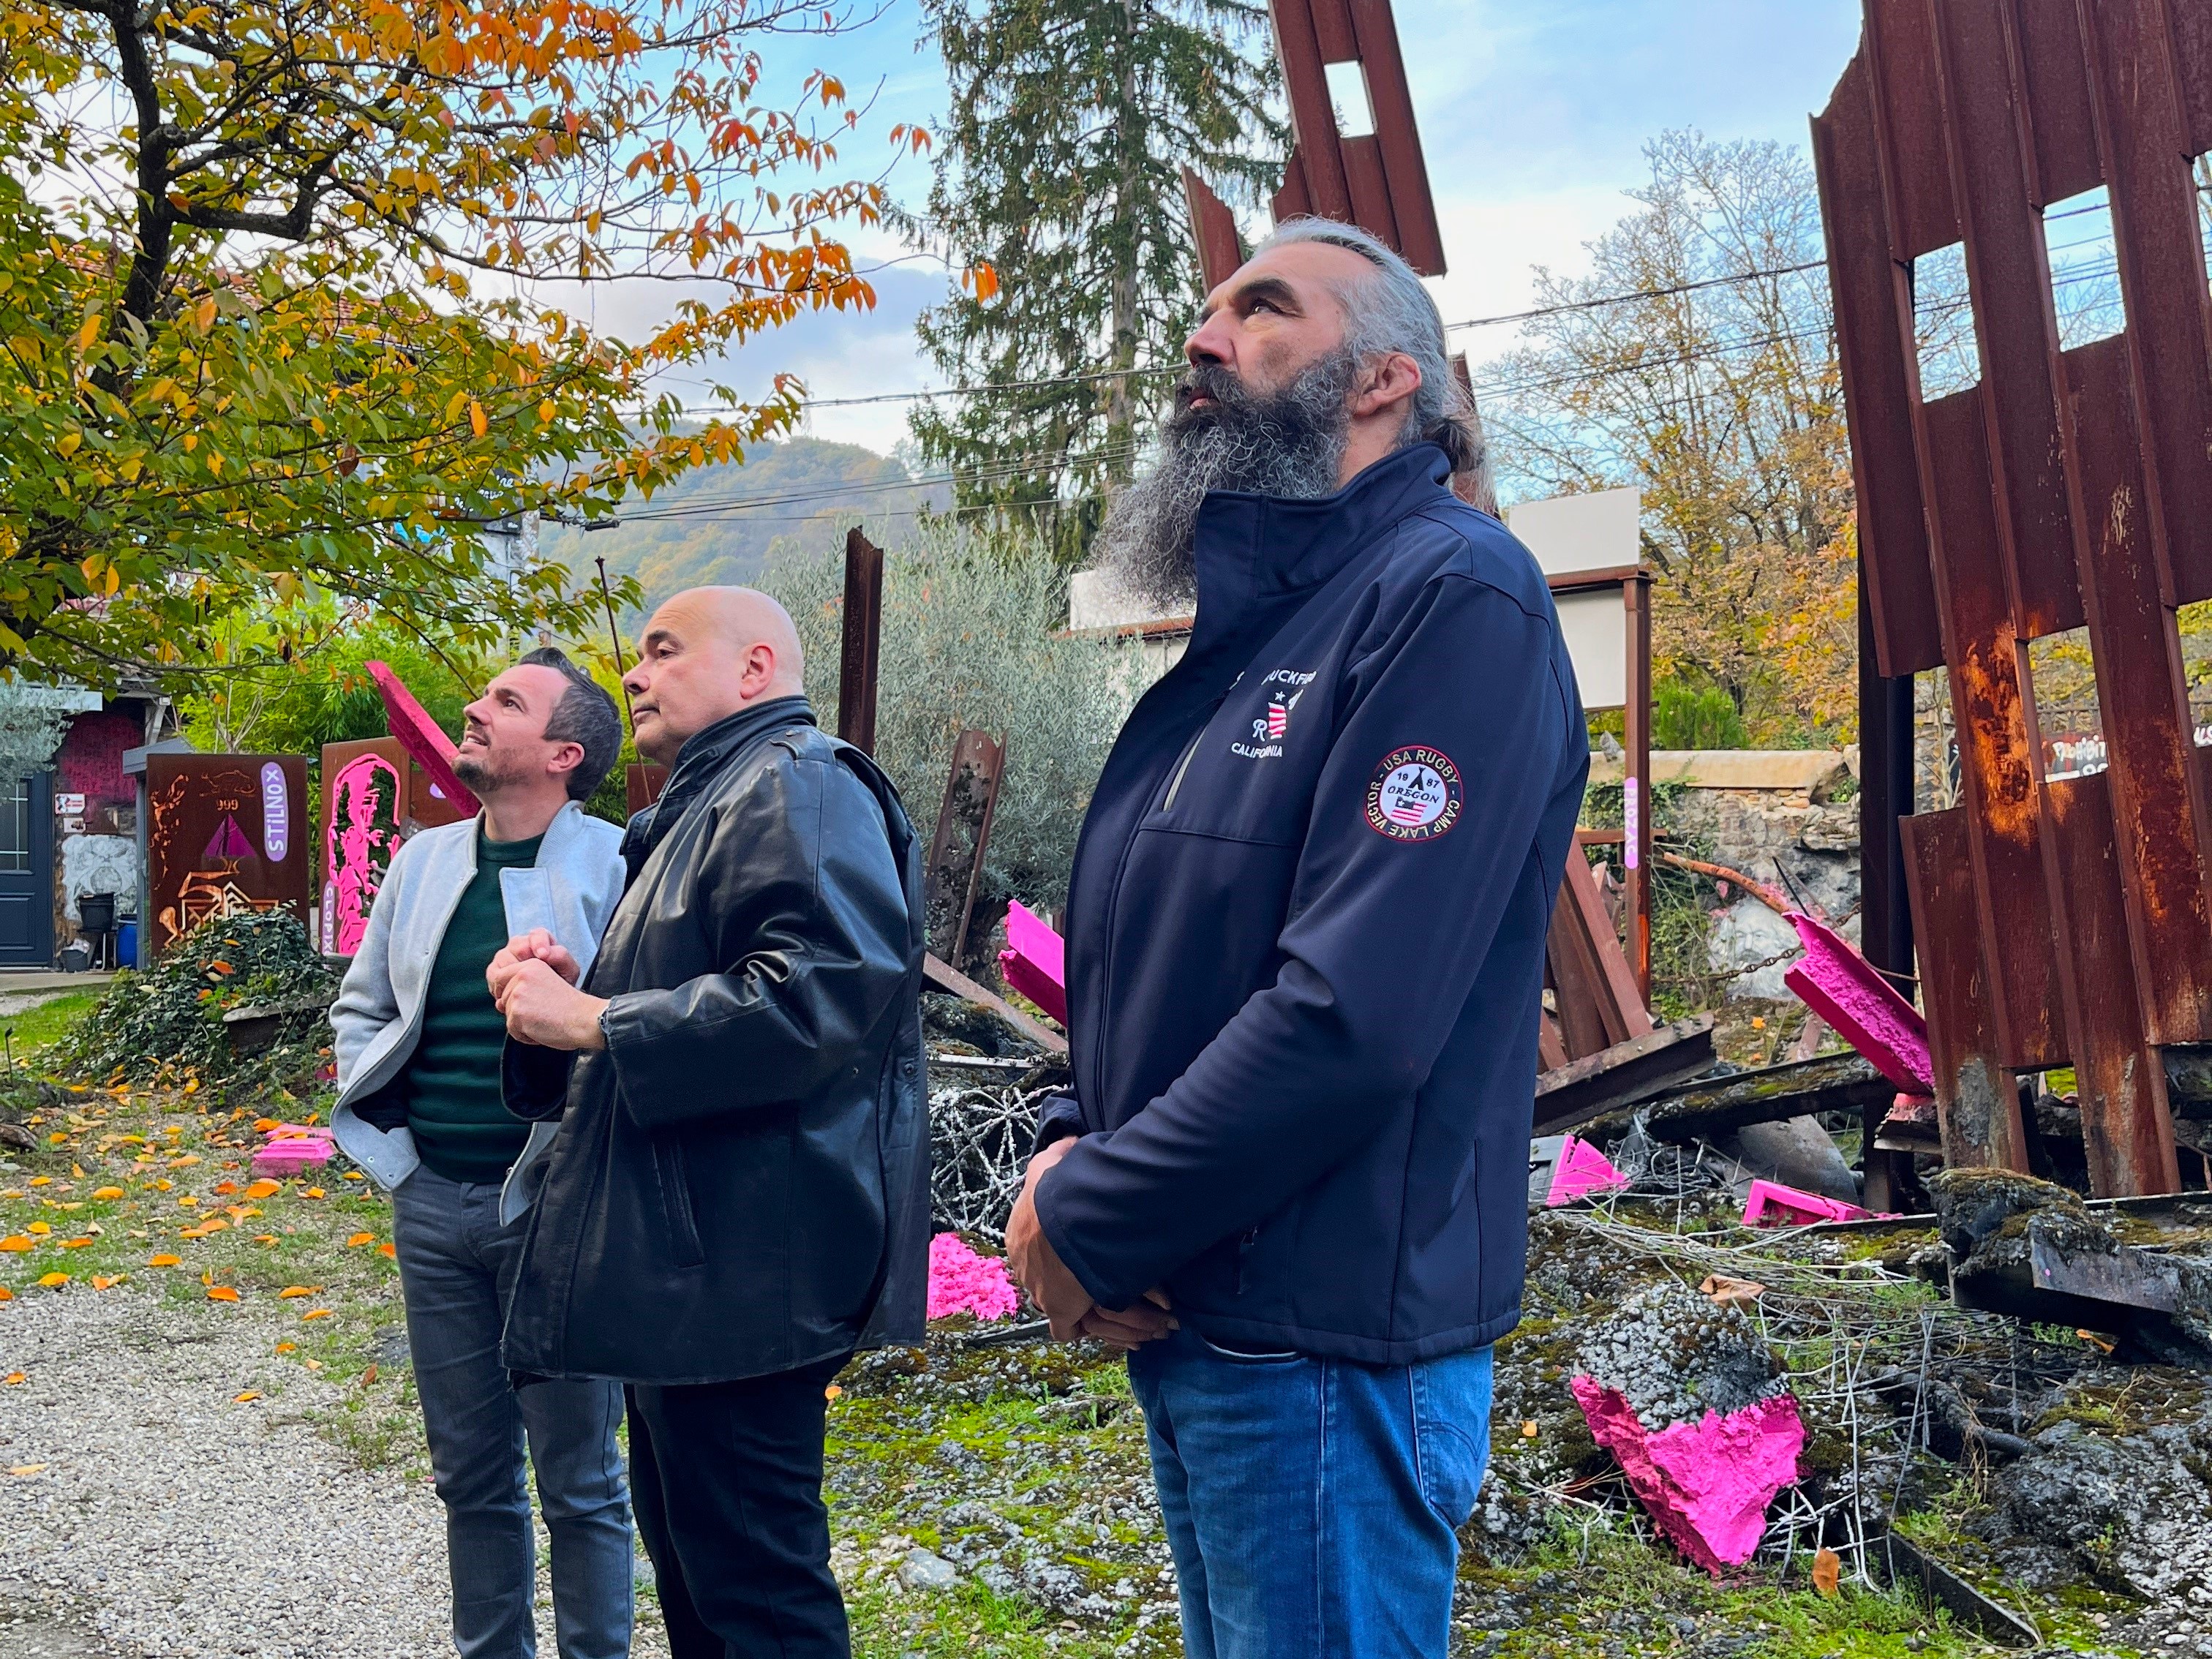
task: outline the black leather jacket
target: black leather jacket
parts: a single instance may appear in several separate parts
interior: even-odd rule
[[[659,804],[633,820],[623,848],[632,874],[586,983],[606,999],[606,1050],[573,1056],[508,1041],[502,1062],[508,1108],[528,1118],[567,1112],[532,1214],[504,1339],[505,1364],[520,1376],[587,1376],[664,1384],[719,1382],[786,1370],[861,1346],[921,1340],[924,1328],[929,1215],[927,1102],[918,1000],[924,951],[919,850],[893,786],[866,755],[819,731],[801,697],[745,708],[687,743]]]

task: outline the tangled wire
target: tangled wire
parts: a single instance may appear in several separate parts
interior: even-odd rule
[[[1003,1245],[1006,1224],[1020,1188],[1044,1100],[1053,1089],[954,1085],[934,1090],[931,1097],[933,1230],[966,1233]]]

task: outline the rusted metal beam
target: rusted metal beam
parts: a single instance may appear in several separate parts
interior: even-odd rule
[[[863,750],[873,753],[879,662],[884,562],[883,550],[868,541],[858,526],[848,533],[837,736]]]
[[[1854,470],[1863,603],[1869,608],[1875,660],[1882,676],[1900,678],[1942,665],[1944,654],[1910,412],[1917,383],[1908,331],[1898,327],[1899,304],[1910,306],[1907,272],[1891,256],[1869,72],[1863,52],[1844,73],[1826,112],[1812,121],[1812,146],[1820,191]],[[1909,799],[1892,810],[1909,811]]]
[[[2144,1023],[2128,937],[2106,776],[2100,774],[2053,781],[2046,786],[2054,882],[2063,881],[2068,902],[2057,922],[2068,931],[2075,979],[2069,991],[2080,1024],[2074,1065],[2092,1190],[2099,1197],[2162,1194],[2180,1190],[2179,1171],[2163,1066],[2142,1035]]]
[[[930,983],[986,1008],[1048,1053],[1064,1054],[1068,1052],[1068,1042],[932,953],[925,955],[925,979]]]
[[[1711,1017],[1698,1016],[1670,1024],[1544,1073],[1537,1079],[1534,1135],[1540,1137],[1574,1129],[1607,1113],[1624,1109],[1669,1086],[1706,1072],[1716,1064]]]
[[[1587,859],[1577,849],[1569,859],[1547,938],[1547,960],[1556,995],[1559,1019],[1570,1059],[1577,1060],[1652,1031],[1654,1024],[1643,1000]]]
[[[2029,1173],[2027,1145],[2021,1115],[2018,1079],[1998,1059],[1988,995],[1989,975],[1982,956],[1963,810],[1956,808],[1905,818],[1903,825],[1914,935],[1917,939],[1923,1012],[1927,1019],[1945,1162],[1948,1165],[1998,1166]]]
[[[1186,165],[1181,171],[1205,291],[1210,292],[1231,276],[1243,262],[1243,250],[1235,216],[1228,207],[1198,173]]]
[[[925,928],[930,951],[957,967],[964,960],[966,941],[988,848],[1006,754],[1004,743],[984,731],[964,730],[957,741],[925,872]]]

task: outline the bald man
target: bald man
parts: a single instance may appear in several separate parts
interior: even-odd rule
[[[629,883],[587,978],[550,937],[512,939],[487,975],[508,1031],[501,1063],[506,1103],[520,1117],[562,1119],[532,1219],[503,1343],[519,1387],[545,1378],[604,1378],[628,1384],[633,1496],[675,1659],[849,1654],[821,1492],[826,1385],[858,1347],[922,1340],[926,1298],[929,1145],[918,1000],[924,948],[917,842],[891,784],[865,754],[822,732],[804,696],[799,644],[789,617],[770,597],[740,588],[680,592],[651,617],[628,677],[639,750],[672,768],[660,799],[630,821],[622,845]]]

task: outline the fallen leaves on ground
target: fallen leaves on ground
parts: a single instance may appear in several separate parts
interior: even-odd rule
[[[323,1287],[319,1285],[306,1286],[295,1285],[285,1287],[279,1291],[279,1299],[291,1299],[305,1297],[318,1293]]]
[[[70,1275],[58,1272],[51,1272],[42,1276],[38,1282],[40,1286],[52,1289],[58,1289],[70,1282]]]
[[[125,1191],[121,1187],[109,1185],[95,1188],[92,1194],[93,1199],[100,1200],[119,1200],[125,1196]]]
[[[249,1199],[260,1200],[276,1195],[283,1190],[282,1182],[264,1178],[254,1181],[244,1188],[244,1196]]]
[[[173,1254],[158,1254],[150,1258],[147,1264],[150,1267],[166,1267],[181,1265],[181,1258]]]
[[[216,1285],[208,1287],[206,1294],[210,1300],[234,1303],[240,1299],[240,1292],[234,1288],[228,1285]]]
[[[258,1401],[264,1398],[260,1391],[249,1389],[241,1392],[234,1396],[234,1403],[247,1403]]]
[[[1818,1592],[1825,1597],[1833,1598],[1839,1594],[1841,1565],[1839,1554],[1831,1549],[1823,1547],[1816,1553],[1811,1574],[1812,1583]]]
[[[366,1231],[361,1231],[354,1234],[346,1240],[346,1248],[355,1248],[374,1242],[374,1234]]]
[[[326,1308],[310,1310],[302,1316],[303,1322],[313,1321],[326,1318],[331,1316],[331,1310]]]
[[[9,1471],[11,1474],[19,1478],[29,1478],[42,1473],[48,1466],[43,1463],[18,1465],[12,1467]]]

